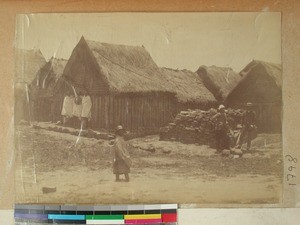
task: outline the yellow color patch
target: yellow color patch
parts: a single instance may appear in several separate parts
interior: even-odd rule
[[[161,219],[161,214],[138,214],[136,215],[124,215],[124,219],[126,220],[139,219]]]

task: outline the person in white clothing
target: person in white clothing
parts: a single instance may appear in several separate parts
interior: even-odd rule
[[[91,112],[92,104],[91,97],[89,96],[87,91],[84,91],[84,93],[82,99],[82,103],[81,120],[81,125],[82,129],[87,129],[88,127],[88,122],[91,118]]]
[[[61,116],[62,114],[63,120],[63,124],[65,125],[69,124],[70,120],[73,116],[73,109],[74,99],[74,95],[73,95],[69,93],[64,98],[62,109]]]
[[[74,122],[76,124],[74,124],[76,128],[79,128],[81,121],[81,115],[83,107],[82,104],[82,99],[81,92],[79,92],[75,97],[73,103],[73,110],[72,115],[75,117]]]

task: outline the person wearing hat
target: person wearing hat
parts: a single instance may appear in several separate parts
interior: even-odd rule
[[[229,138],[227,134],[228,132],[228,125],[226,113],[224,105],[220,105],[218,108],[218,112],[213,118],[213,120],[215,124],[215,129],[216,147],[217,153],[221,153],[224,149],[228,148],[229,142]]]
[[[242,129],[240,135],[237,142],[237,148],[241,148],[244,141],[248,142],[247,143],[247,150],[250,150],[251,146],[252,136],[253,138],[253,132],[256,132],[256,115],[254,110],[253,109],[253,104],[250,102],[249,101],[246,105],[246,109],[244,113],[243,114],[241,123],[242,127]]]
[[[132,164],[130,156],[127,149],[127,145],[125,140],[124,139],[124,134],[126,133],[124,129],[121,125],[118,125],[115,134],[116,136],[113,147],[113,173],[114,173],[116,177],[116,181],[120,181],[120,175],[124,174],[125,175],[125,179],[128,183],[129,181],[129,176],[131,164]]]

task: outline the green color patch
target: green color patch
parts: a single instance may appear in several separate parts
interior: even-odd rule
[[[86,215],[86,220],[120,220],[124,219],[124,215]]]

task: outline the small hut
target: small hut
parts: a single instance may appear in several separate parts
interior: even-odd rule
[[[60,114],[62,102],[62,98],[64,94],[60,89],[62,81],[61,78],[64,69],[67,62],[68,61],[64,59],[60,59],[52,57],[36,74],[35,78],[32,82],[30,86],[30,96],[32,107],[33,115],[33,119],[39,121],[56,121],[60,120]]]
[[[202,79],[205,86],[214,96],[217,100],[218,102],[222,103],[226,98],[229,93],[237,84],[241,78],[241,76],[230,68],[230,67],[204,66],[200,66],[196,73],[200,76],[201,80]]]
[[[226,99],[226,104],[230,107],[243,107],[247,102],[251,102],[254,104],[257,115],[257,119],[258,127],[259,131],[264,132],[281,132],[282,101],[282,72],[281,65],[277,64],[271,63],[255,60],[252,60],[240,73],[241,79],[235,88],[231,91]]]
[[[197,74],[188,70],[177,70],[166,68],[161,68],[160,71],[165,80],[166,84],[166,89],[170,90],[175,92],[178,104],[177,105],[177,110],[178,112],[182,110],[191,109],[207,109],[212,107],[216,105],[216,100],[212,93],[205,87],[204,83]]]
[[[15,98],[14,111],[14,115],[15,123],[22,119],[25,120],[30,120],[30,108],[28,90],[29,92],[28,85],[31,83],[39,69],[43,67],[46,63],[46,61],[40,50],[35,50],[15,49],[15,57],[14,84]]]

